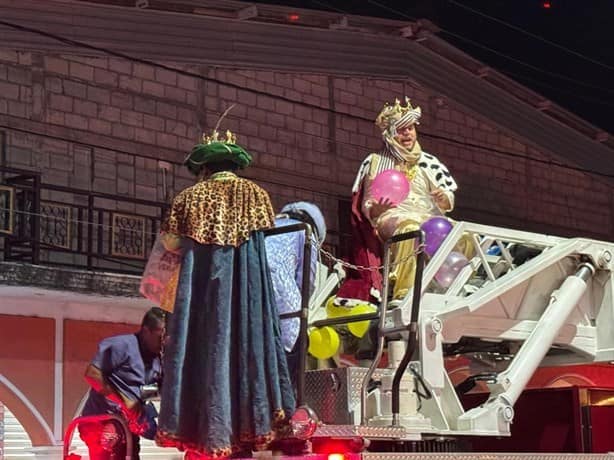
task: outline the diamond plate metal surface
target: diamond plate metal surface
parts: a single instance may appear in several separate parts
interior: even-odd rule
[[[306,372],[305,389],[305,398],[308,405],[313,409],[324,424],[331,425],[358,425],[360,421],[360,403],[362,382],[367,372],[367,368],[357,367],[348,367],[344,368],[315,370]],[[382,375],[393,372],[393,370],[383,369],[377,369],[372,377],[378,381]]]
[[[380,438],[385,439],[404,439],[407,434],[406,429],[402,427],[383,426],[381,427],[368,426],[332,425],[320,425],[316,431],[313,437],[334,437],[338,438],[351,437]]]
[[[585,453],[565,454],[543,454],[521,453],[516,454],[504,453],[368,453],[347,453],[343,454],[344,460],[459,460],[614,460],[614,454],[589,454]],[[272,456],[271,452],[266,451],[245,459],[245,460],[264,459],[289,460],[327,460],[329,455],[323,454],[309,454],[298,456]]]

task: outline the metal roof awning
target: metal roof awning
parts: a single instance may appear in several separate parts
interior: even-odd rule
[[[480,64],[428,31],[413,35],[411,39],[404,38],[401,30],[411,23],[383,19],[352,17],[350,23],[357,26],[350,29],[326,27],[340,18],[339,14],[309,11],[322,22],[322,27],[263,22],[166,11],[67,0],[0,0],[0,18],[6,22],[35,29],[142,59],[169,62],[213,65],[236,68],[251,68],[345,76],[357,75],[388,79],[413,80],[499,126],[504,130],[587,171],[594,172],[610,180],[614,177],[614,149],[609,146],[610,136],[513,81],[493,71],[482,72]],[[5,48],[97,55],[96,50],[75,47],[47,36],[0,24],[0,40]],[[188,5],[217,11],[238,12],[251,5],[245,2],[217,0],[177,1],[157,3]],[[258,4],[258,10],[265,16],[284,15],[291,8]]]

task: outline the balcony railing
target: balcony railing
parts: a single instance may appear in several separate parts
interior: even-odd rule
[[[5,261],[21,261],[36,264],[50,264],[95,270],[141,274],[167,206],[165,203],[103,193],[91,192],[43,183],[36,172],[0,167],[0,237],[5,243],[0,247]]]
[[[168,205],[163,202],[145,200],[42,183],[40,173],[0,166],[0,261],[21,261],[35,264],[54,265],[91,270],[136,274],[141,274]],[[349,253],[349,228],[344,228],[339,231],[329,230],[324,249],[338,257],[343,257]],[[349,201],[341,200],[339,204],[341,223],[349,223]],[[334,260],[325,258],[321,261],[330,267],[334,266]]]

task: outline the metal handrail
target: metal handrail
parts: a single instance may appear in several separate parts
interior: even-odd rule
[[[417,323],[419,316],[419,308],[421,293],[422,274],[424,263],[424,251],[417,251],[417,264],[414,276],[414,285],[418,288],[413,290],[411,319],[408,325],[401,328],[386,329],[385,320],[388,303],[389,274],[391,263],[391,253],[390,248],[392,244],[411,239],[418,239],[419,247],[424,241],[424,233],[420,230],[395,235],[384,242],[384,255],[383,294],[379,311],[378,334],[378,341],[376,354],[362,381],[361,392],[361,425],[367,425],[367,416],[366,412],[369,383],[383,355],[386,336],[406,330],[409,334],[408,343],[402,360],[393,378],[392,398],[393,404],[393,424],[398,425],[399,407],[400,380],[408,365],[417,343]]]

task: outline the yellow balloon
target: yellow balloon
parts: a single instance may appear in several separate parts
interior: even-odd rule
[[[335,355],[340,345],[340,340],[336,331],[332,327],[326,326],[321,328],[317,328],[310,331],[309,336],[309,343],[308,352],[313,356],[319,359],[327,359]]]
[[[334,304],[335,297],[333,296],[328,299],[326,306],[327,318],[333,318],[345,316],[349,315],[349,308],[347,307]]]
[[[347,324],[349,330],[355,337],[361,338],[365,335],[369,328],[370,321],[366,320],[362,321],[350,323]],[[372,305],[364,304],[360,304],[351,309],[351,316],[364,314],[373,313],[377,311],[377,307]]]

